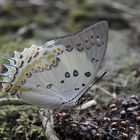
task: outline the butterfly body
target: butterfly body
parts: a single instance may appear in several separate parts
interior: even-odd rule
[[[23,52],[19,53],[15,52],[15,57],[10,59],[8,57],[11,66],[6,68],[8,68],[8,72],[4,75],[8,75],[10,77],[4,77],[3,82],[3,91],[8,92],[17,96],[26,102],[30,104],[36,105],[42,107],[46,107],[52,109],[58,109],[56,108],[66,109],[75,106],[79,98],[86,92],[89,87],[94,81],[96,74],[99,69],[104,55],[106,50],[108,34],[108,26],[107,22],[103,21],[96,24],[84,30],[73,35],[71,35],[54,40],[48,42],[42,46],[33,46],[30,48],[25,48]]]

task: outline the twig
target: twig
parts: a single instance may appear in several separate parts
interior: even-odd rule
[[[2,63],[0,61],[0,74],[2,71]]]
[[[110,96],[114,99],[116,99],[116,94],[114,93],[112,94],[108,91],[100,86],[96,85],[95,85],[90,89],[94,90],[98,89],[102,91],[104,93]]]
[[[84,110],[91,107],[92,106],[96,106],[97,104],[96,100],[91,100],[77,107],[76,110]]]
[[[36,24],[32,23],[29,24],[24,26],[23,26],[20,28],[18,30],[15,34],[12,35],[12,39],[16,39],[28,33],[28,32],[32,32],[37,26]]]
[[[132,140],[139,140],[140,132],[138,130],[135,135],[130,139]]]
[[[54,123],[52,110],[46,109],[45,112],[45,116],[43,112],[40,112],[41,117],[43,126],[44,127],[45,135],[48,140],[59,140],[59,139],[56,135],[55,131],[54,130]]]
[[[138,13],[138,11],[127,6],[123,4],[116,2],[114,2],[110,4],[111,7],[120,11],[122,11],[126,13],[134,16],[138,16],[140,13]]]
[[[106,6],[109,8],[113,8],[115,12],[116,11],[121,11],[122,13],[120,14],[119,12],[119,16],[118,14],[115,14],[115,17],[118,16],[118,18],[121,18],[119,19],[123,20],[134,30],[136,37],[134,36],[136,39],[140,34],[140,25],[139,27],[140,23],[140,19],[139,21],[140,17],[140,13],[139,11],[126,6],[127,5],[125,5],[115,2],[111,3],[108,3]],[[108,16],[113,19],[114,19],[114,17],[112,17]]]
[[[21,100],[17,98],[0,98],[0,106],[5,105],[26,105],[26,103]]]

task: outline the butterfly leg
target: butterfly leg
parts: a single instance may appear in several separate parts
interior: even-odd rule
[[[76,119],[79,123],[80,121],[80,113],[82,108],[82,104],[80,104],[78,111],[76,114]]]
[[[53,116],[55,112],[56,111],[60,110],[60,109],[64,103],[63,104],[62,100],[61,98],[58,102],[58,104],[61,100],[62,104],[61,104],[52,110],[47,108],[47,104],[45,108],[40,109],[41,114],[42,118],[43,122],[42,120],[43,123],[44,131],[47,129],[47,125],[49,122],[53,125],[52,126],[54,125]]]
[[[40,115],[41,113],[42,120],[44,131],[45,132],[46,131],[48,122],[51,122],[53,127],[53,117],[54,111],[53,111],[49,109],[44,108],[40,110]]]

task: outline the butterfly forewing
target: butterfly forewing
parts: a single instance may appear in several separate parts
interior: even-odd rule
[[[89,87],[93,82],[97,72],[99,69],[105,52],[107,43],[108,31],[108,25],[104,22],[102,23],[100,23],[87,29],[82,32],[78,33],[81,35],[82,40],[86,39],[85,44],[87,43],[89,45],[85,45],[86,47],[85,51],[88,57],[89,62],[92,62],[92,69],[91,67],[90,69],[91,63],[89,67],[88,64],[86,66],[90,68],[88,72],[88,68],[85,68],[84,71],[88,79],[87,79],[83,76],[80,77],[78,83],[77,87],[78,85],[80,88],[79,92],[73,99],[77,100],[78,99],[79,99]],[[80,84],[85,86],[86,87],[80,87],[80,86]],[[90,75],[91,73],[91,77],[90,79]]]

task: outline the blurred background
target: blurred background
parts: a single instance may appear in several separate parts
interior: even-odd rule
[[[99,21],[104,20],[108,21],[109,25],[109,39],[108,46],[103,66],[104,68],[109,70],[108,74],[104,78],[101,84],[104,89],[118,97],[126,97],[133,94],[136,95],[140,95],[140,0],[70,0],[9,0],[0,0],[0,56],[14,56],[14,50],[21,51],[25,48],[29,47],[33,44],[42,45],[46,42],[57,37],[63,36],[67,34],[76,32],[96,23]],[[34,140],[41,140],[45,139],[44,133],[42,129],[41,122],[39,121],[38,110],[37,108],[24,105],[20,106],[17,102],[18,106],[12,105],[8,105],[2,101],[8,97],[2,93],[0,95],[0,140],[10,140],[8,139],[16,140],[20,139],[27,140],[31,139]],[[2,64],[7,62],[0,57],[0,72],[5,71]],[[104,100],[104,97],[100,99]],[[108,97],[106,100],[104,101],[108,101]],[[103,94],[100,96],[104,96]]]

